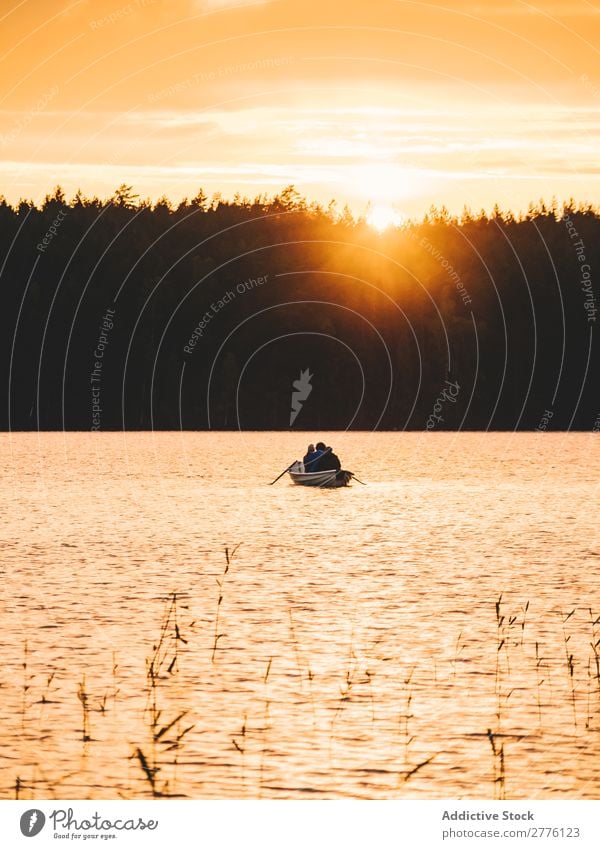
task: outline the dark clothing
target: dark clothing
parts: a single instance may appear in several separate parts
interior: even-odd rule
[[[303,460],[306,472],[310,472],[317,471],[318,463],[319,459],[323,454],[321,450],[311,452],[304,457]]]
[[[339,471],[341,468],[341,463],[338,457],[333,452],[329,451],[324,453],[318,463],[318,471]]]

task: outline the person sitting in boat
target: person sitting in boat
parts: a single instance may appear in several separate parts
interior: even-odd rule
[[[346,471],[341,468],[341,463],[338,456],[332,451],[331,447],[327,447],[319,463],[319,471],[327,471],[331,470],[336,472],[336,480],[340,486],[347,486],[352,478],[352,473]]]
[[[341,467],[341,463],[336,454],[334,454],[331,447],[325,447],[319,460],[318,465],[318,471],[340,471]]]
[[[306,455],[304,456],[303,461],[304,467],[306,472],[316,471],[317,460],[322,456],[322,452],[316,450],[314,444],[309,444]]]
[[[321,442],[316,442],[316,448],[312,459],[310,468],[307,468],[306,471],[320,471],[321,469],[320,462],[327,449],[325,443]]]

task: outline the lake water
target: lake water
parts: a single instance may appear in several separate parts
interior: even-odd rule
[[[287,476],[272,487],[267,484],[321,434],[140,434],[5,434],[0,437],[2,476],[0,655],[0,795],[10,798],[126,798],[165,794],[197,798],[553,798],[598,798],[600,793],[600,682],[595,654],[600,648],[600,552],[598,435],[586,434],[328,434],[344,464],[368,484],[332,491],[293,486]],[[226,552],[238,545],[225,575]]]

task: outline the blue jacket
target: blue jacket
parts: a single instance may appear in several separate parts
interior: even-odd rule
[[[303,460],[306,472],[312,472],[318,470],[318,461],[324,452],[319,450],[306,455]]]

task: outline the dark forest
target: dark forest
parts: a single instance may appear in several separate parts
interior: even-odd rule
[[[1,270],[3,331],[1,428],[5,430],[288,429],[294,384],[308,369],[309,390],[293,422],[293,429],[600,430],[600,355],[594,337],[597,314],[595,275],[600,266],[600,215],[592,205],[537,202],[519,216],[499,210],[453,217],[444,209],[433,209],[423,218],[379,233],[348,211],[307,202],[290,186],[275,197],[208,199],[202,191],[177,205],[139,201],[129,186],[121,186],[109,201],[77,195],[68,202],[60,187],[40,205],[0,201]]]

